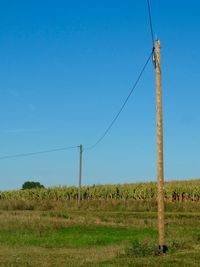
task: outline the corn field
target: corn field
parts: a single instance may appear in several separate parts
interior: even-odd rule
[[[157,184],[152,182],[152,183],[123,184],[117,185],[103,185],[83,186],[81,190],[81,200],[106,200],[113,199],[126,200],[130,199],[135,200],[156,200],[157,194]],[[56,188],[32,189],[25,190],[5,191],[0,191],[0,200],[66,200],[76,200],[78,196],[78,187],[54,187]],[[165,182],[165,201],[200,201],[200,180],[192,180],[190,181],[181,181]]]

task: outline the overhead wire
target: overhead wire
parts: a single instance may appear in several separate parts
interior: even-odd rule
[[[151,59],[154,52],[154,50],[153,50],[148,57],[145,63],[140,72],[138,77],[135,82],[131,90],[123,103],[121,107],[114,118],[113,119],[105,131],[99,139],[92,145],[84,149],[85,150],[91,150],[95,148],[106,136],[109,132],[119,117],[126,105],[130,98],[132,94],[136,88],[147,66],[150,60]]]
[[[42,154],[52,153],[56,152],[69,150],[72,149],[78,148],[80,146],[73,146],[69,147],[64,147],[55,149],[47,150],[33,152],[18,154],[16,154],[5,156],[0,157],[0,160],[8,159],[12,159],[16,158],[25,157],[37,155]]]
[[[147,0],[148,11],[150,28],[152,43],[152,51],[146,62],[139,75],[132,89],[125,100],[119,111],[114,118],[106,130],[103,134],[94,144],[84,150],[90,150],[97,146],[104,138],[108,133],[120,115],[127,103],[137,85],[147,66],[151,58],[155,57],[155,43],[153,25],[152,20],[151,7],[150,0]],[[155,63],[153,59],[153,61],[155,67]]]
[[[154,33],[152,19],[151,9],[150,0],[147,0],[148,9],[149,19],[150,29],[152,41],[153,48],[154,46],[155,41],[154,37]]]
[[[154,67],[156,68],[156,60],[155,45],[154,31],[153,27],[152,16],[151,7],[150,0],[147,0],[148,11],[149,23],[150,27],[150,31],[152,42],[152,48],[153,54],[151,55],[153,55],[152,59]]]
[[[120,109],[107,128],[100,138],[92,145],[84,149],[84,151],[87,150],[91,150],[95,148],[106,136],[109,132],[113,126],[124,109],[131,96],[133,92],[137,86],[149,62],[153,55],[155,56],[155,49],[154,44],[155,42],[154,37],[154,33],[152,19],[151,9],[150,0],[147,0],[148,9],[149,19],[150,28],[152,41],[153,47],[152,51],[147,60],[142,68],[142,69],[132,88],[122,105]],[[7,159],[18,158],[23,157],[32,156],[40,154],[43,154],[56,152],[63,151],[80,147],[81,146],[74,146],[70,147],[66,147],[55,149],[41,151],[26,153],[21,154],[17,154],[5,156],[0,157],[0,160]]]

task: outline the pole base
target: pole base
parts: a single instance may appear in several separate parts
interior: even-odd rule
[[[164,254],[168,251],[168,247],[165,245],[159,245],[159,252],[160,254]]]

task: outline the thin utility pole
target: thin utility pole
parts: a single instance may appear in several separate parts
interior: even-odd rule
[[[78,194],[78,207],[80,207],[81,197],[81,191],[82,177],[82,152],[83,154],[82,144],[79,146],[80,150],[80,155],[79,170],[79,179]]]
[[[161,45],[159,40],[155,40],[155,55],[156,77],[156,99],[157,121],[157,166],[158,198],[158,219],[159,241],[159,247],[160,253],[164,253],[167,251],[167,247],[165,243],[165,235],[164,214],[164,171],[163,150],[163,132],[162,99],[162,95],[161,66],[161,62],[160,49]]]

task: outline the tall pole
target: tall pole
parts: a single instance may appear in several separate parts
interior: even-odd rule
[[[165,253],[167,249],[167,247],[165,244],[165,235],[164,214],[164,171],[163,150],[163,132],[162,99],[162,95],[161,66],[161,62],[160,49],[161,45],[159,40],[155,41],[155,54],[156,76],[156,99],[157,121],[157,176],[158,198],[158,220],[159,242],[159,247],[160,253]]]
[[[83,154],[82,144],[79,146],[80,150],[80,155],[79,170],[79,179],[78,194],[78,207],[80,207],[81,197],[81,191],[82,177],[82,152]]]

